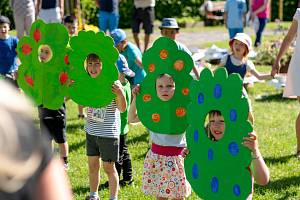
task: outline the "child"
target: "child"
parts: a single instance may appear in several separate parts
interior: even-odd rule
[[[300,102],[300,93],[299,86],[300,82],[299,75],[299,65],[300,59],[298,55],[299,55],[300,49],[300,37],[298,33],[297,35],[298,30],[300,18],[300,9],[298,8],[293,18],[293,20],[290,28],[282,43],[278,54],[272,68],[271,75],[273,76],[277,73],[278,73],[281,66],[280,67],[280,62],[282,57],[290,45],[294,40],[295,36],[296,38],[296,46],[294,52],[294,53],[290,62],[288,71],[287,76],[286,86],[284,90],[283,96],[288,97],[297,96],[298,102]],[[296,133],[297,143],[296,156],[300,161],[300,112],[296,120]]]
[[[115,166],[115,162],[118,161],[119,153],[120,118],[120,112],[124,112],[126,109],[126,99],[120,82],[116,81],[112,86],[112,92],[116,94],[116,98],[108,106],[100,108],[93,108],[89,107],[88,109],[85,127],[86,135],[86,144],[89,169],[89,174],[90,196],[86,199],[93,200],[99,200],[98,194],[99,180],[100,158],[102,158],[104,170],[108,177],[110,194],[110,200],[115,200],[117,199],[119,183],[118,176]],[[95,78],[101,74],[102,68],[102,63],[99,57],[95,54],[89,54],[86,60],[87,61],[86,72],[93,78]],[[101,92],[101,87],[99,91]]]
[[[229,44],[231,49],[231,54],[229,54],[223,57],[221,61],[220,66],[224,66],[226,69],[229,75],[232,73],[236,73],[240,74],[240,75],[243,80],[245,76],[247,72],[248,72],[253,75],[258,79],[261,80],[272,79],[273,77],[269,74],[262,74],[257,71],[254,66],[253,62],[247,59],[247,56],[251,49],[251,39],[247,34],[243,33],[237,33],[234,37],[234,38],[230,40]],[[252,123],[253,125],[254,121],[251,105],[249,101],[249,119]],[[246,90],[243,87],[243,93],[248,99],[249,100]]]
[[[261,154],[259,149],[257,137],[255,132],[251,132],[253,133],[249,133],[249,136],[244,138],[243,145],[251,150],[252,158],[252,160],[250,168],[251,173],[253,176],[256,183],[260,185],[264,185],[268,184],[269,180],[269,170],[265,163],[265,162]],[[224,135],[223,135],[225,128],[225,124],[223,116],[222,116],[220,111],[216,110],[213,110],[209,112],[209,122],[207,125],[207,133],[209,138],[214,141],[217,141],[222,139]],[[248,197],[247,200],[248,200],[252,199],[253,191],[252,192]]]
[[[191,194],[191,188],[186,179],[184,168],[184,157],[187,151],[186,146],[185,132],[177,135],[171,135],[155,133],[150,130],[150,135],[152,143],[151,149],[147,153],[144,163],[143,182],[142,189],[145,194],[153,195],[158,199],[165,199],[169,198],[174,199],[183,199]],[[166,74],[161,74],[156,80],[156,88],[157,96],[163,101],[168,101],[173,97],[175,90],[175,83],[170,75]],[[133,90],[133,101],[129,113],[130,122],[138,122],[139,120],[136,111],[136,95],[139,91],[139,86],[136,86]],[[173,180],[177,179],[176,184]]]
[[[186,52],[191,56],[192,56],[192,54],[188,48],[183,44],[177,41],[176,39],[179,33],[179,29],[180,29],[177,22],[175,18],[163,18],[161,26],[159,26],[161,33],[162,36],[167,37],[175,41],[178,46],[179,50],[182,50]],[[193,66],[193,71],[195,75],[196,79],[199,79],[199,74],[197,69],[196,66]]]
[[[68,31],[69,35],[69,37],[72,37],[77,35],[78,33],[78,21],[76,17],[74,16],[72,16],[68,15],[64,17],[64,24]],[[83,110],[84,106],[78,105],[78,118],[80,119],[84,119],[85,117],[84,112],[83,114]]]
[[[143,68],[142,63],[142,54],[140,50],[137,46],[132,43],[127,41],[126,37],[126,33],[121,29],[115,29],[111,34],[111,35],[114,40],[115,46],[122,55],[124,55],[127,60],[129,68],[135,73],[133,80],[129,80],[131,84],[131,85],[135,85],[140,84],[145,77],[146,73]]]
[[[226,28],[228,29],[230,38],[231,39],[237,34],[235,33],[240,33],[244,32],[243,29],[246,23],[246,18],[247,8],[246,1],[244,0],[227,0],[225,4],[224,11],[224,23]]]
[[[58,110],[53,110],[46,108],[42,107],[44,106],[39,104],[38,109],[40,121],[40,126],[42,134],[48,135],[49,140],[49,144],[51,147],[52,140],[53,138],[56,143],[58,143],[60,151],[60,156],[63,161],[65,170],[68,170],[69,167],[68,162],[68,145],[66,135],[66,108],[64,103]],[[51,59],[53,54],[51,48],[47,45],[41,45],[38,50],[39,62],[44,63],[49,62]]]
[[[3,16],[0,16],[0,76],[2,76],[11,83],[15,86],[17,87],[16,78],[16,73],[18,68],[17,59],[17,55],[16,51],[18,40],[16,37],[12,36],[9,35],[10,25],[10,21],[7,17]]]

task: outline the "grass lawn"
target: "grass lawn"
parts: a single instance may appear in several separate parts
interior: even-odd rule
[[[292,200],[300,199],[300,172],[299,161],[294,158],[296,144],[294,122],[299,111],[299,103],[295,100],[285,99],[281,98],[282,90],[276,90],[264,83],[256,83],[249,93],[251,99],[254,112],[255,122],[255,127],[260,143],[260,148],[266,162],[270,169],[271,175],[270,183],[263,188],[255,184],[254,199],[259,200],[283,200],[288,199]],[[87,158],[85,154],[85,134],[83,130],[84,120],[77,120],[77,105],[71,101],[67,101],[67,131],[70,150],[70,168],[68,173],[74,194],[75,199],[82,200],[89,194],[88,173]],[[146,130],[142,125],[130,126],[130,130],[128,137],[129,150],[132,156],[135,186],[122,188],[119,192],[119,199],[133,199],[142,200],[155,199],[152,197],[146,196],[141,192],[143,163],[144,158],[149,146],[149,135]],[[105,199],[109,199],[109,191],[105,189],[99,192],[101,198]],[[271,66],[257,66],[259,71],[269,71]],[[209,31],[223,29],[219,27],[211,28],[201,28],[201,31]],[[228,47],[227,41],[221,41],[216,44],[220,47]],[[102,169],[101,172],[101,183],[104,183],[107,179]],[[199,199],[194,192],[188,199],[192,200]],[[277,26],[273,23],[268,23],[271,29]],[[188,28],[188,31],[196,31],[200,29],[194,29]],[[272,36],[269,38],[264,36],[264,40],[270,39]],[[208,42],[207,46],[212,46]],[[129,33],[131,30],[125,30]],[[288,23],[283,25],[288,26]]]

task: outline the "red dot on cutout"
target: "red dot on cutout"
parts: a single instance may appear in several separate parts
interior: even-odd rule
[[[162,59],[166,59],[168,56],[168,51],[164,49],[163,48],[160,52],[160,58]]]

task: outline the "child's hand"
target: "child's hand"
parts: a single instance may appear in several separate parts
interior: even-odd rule
[[[139,84],[135,86],[132,90],[133,97],[136,97],[138,93],[139,95],[140,91],[140,85]]]
[[[112,85],[112,92],[117,95],[122,95],[123,91],[123,87],[121,83],[119,82],[121,81],[115,81]]]
[[[250,149],[253,153],[256,153],[258,150],[258,142],[256,133],[254,131],[250,133],[249,132],[248,137],[244,137],[243,140],[244,140],[242,144],[246,147]]]
[[[184,149],[182,153],[182,157],[185,158],[189,153],[189,149],[188,148],[184,148]]]
[[[275,61],[272,67],[271,74],[272,77],[276,76],[274,75],[277,74],[279,72],[280,66],[280,64],[281,66],[280,61]]]

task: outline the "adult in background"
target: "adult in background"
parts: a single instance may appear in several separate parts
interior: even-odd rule
[[[249,0],[249,5],[251,17],[251,20],[254,21],[255,17],[258,17],[259,23],[259,27],[256,33],[256,39],[254,45],[256,47],[260,45],[261,43],[261,39],[263,31],[267,23],[269,17],[270,9],[269,0]]]
[[[36,5],[36,15],[46,23],[61,23],[64,15],[64,0],[37,0]]]
[[[99,29],[105,33],[108,29],[110,33],[114,30],[118,28],[119,20],[119,0],[94,0],[96,1],[96,5],[99,9],[99,19],[98,17],[99,23]]]
[[[150,34],[154,33],[153,32],[153,24],[155,17],[155,9],[154,11],[155,4],[155,0],[134,0],[133,20],[132,25],[132,30],[135,42],[140,50],[141,50],[140,41],[139,39],[140,25],[143,24],[143,28],[145,33],[144,40],[144,51],[146,51],[147,50],[150,38]]]
[[[10,0],[11,6],[13,11],[13,15],[17,33],[17,37],[20,38],[26,33],[26,35],[29,35],[31,26],[34,21],[35,21],[35,7],[34,0]]]

